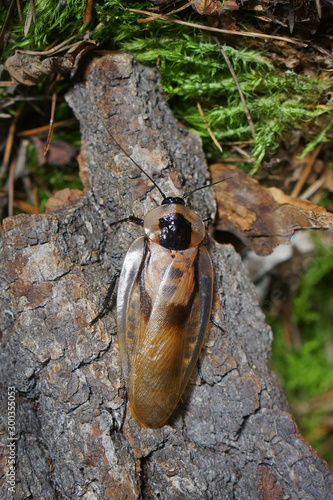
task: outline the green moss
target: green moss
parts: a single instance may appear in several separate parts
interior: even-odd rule
[[[74,34],[78,36],[82,27],[82,16],[84,4],[84,0],[67,0],[64,2],[53,0],[48,1],[44,0],[37,0],[35,6],[35,14],[36,24],[32,21],[27,36],[24,36],[24,25],[16,21],[12,26],[8,49],[12,51],[17,48],[35,50],[43,50],[52,42],[60,37],[59,44],[64,40],[63,36],[68,37]],[[26,19],[30,5],[30,1],[23,1],[21,5],[24,19]]]
[[[185,29],[180,37],[171,36],[172,27],[168,26],[159,33],[159,39],[138,39],[122,42],[122,47],[136,56],[140,61],[153,62],[160,58],[162,84],[170,97],[175,96],[180,97],[174,110],[179,118],[184,120],[187,126],[200,134],[203,138],[210,137],[196,106],[197,101],[201,102],[207,123],[219,141],[247,141],[252,139],[250,128],[234,81],[218,47],[209,36],[198,31]],[[270,61],[259,52],[248,49],[237,50],[229,46],[223,46],[233,65],[239,84],[245,97],[256,131],[256,136],[253,142],[253,155],[257,160],[254,166],[258,167],[264,156],[278,147],[282,134],[293,128],[302,126],[304,121],[311,120],[327,112],[328,108],[309,107],[309,103],[319,103],[330,89],[331,81],[313,79],[290,72],[279,74]],[[313,140],[312,149],[317,142]],[[325,132],[331,127],[327,125]]]
[[[196,105],[200,101],[207,123],[219,141],[252,141],[252,136],[235,83],[220,51],[210,35],[200,30],[163,21],[138,24],[139,15],[125,10],[128,2],[117,0],[95,2],[92,20],[88,28],[100,27],[89,34],[107,48],[117,48],[132,53],[138,60],[155,65],[159,59],[163,87],[167,92],[175,115],[184,122],[186,126],[200,134],[203,138],[208,154],[216,152]],[[237,79],[244,94],[256,131],[252,152],[255,159],[254,170],[258,167],[264,157],[274,152],[285,133],[291,129],[303,127],[306,121],[313,120],[330,111],[328,107],[317,107],[317,104],[323,104],[332,84],[330,78],[310,78],[290,72],[279,72],[272,62],[259,51],[242,47],[223,46],[237,74]],[[65,2],[38,0],[36,4],[36,25],[32,26],[27,37],[23,37],[23,26],[15,20],[7,52],[19,47],[41,49],[56,39],[60,42],[76,33],[78,38],[86,26],[82,24],[84,0],[69,0]],[[331,125],[331,118],[321,124],[319,135],[310,141],[306,151],[312,150],[319,141],[324,140]],[[186,20],[203,23],[203,18],[195,14],[191,8],[182,13]],[[131,2],[131,7],[147,9],[150,2]],[[22,3],[25,15],[30,3],[26,1]]]

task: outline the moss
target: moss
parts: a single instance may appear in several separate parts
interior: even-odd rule
[[[139,15],[126,11],[127,2],[118,0],[95,2],[92,20],[89,27],[82,24],[84,0],[69,0],[65,2],[38,0],[36,4],[36,25],[31,27],[27,37],[23,37],[23,26],[15,19],[6,55],[15,48],[34,48],[40,50],[55,40],[62,41],[76,33],[77,37],[86,29],[99,26],[89,34],[107,48],[117,48],[131,53],[142,62],[154,64],[159,60],[163,87],[166,91],[175,114],[186,126],[200,134],[203,138],[208,154],[216,152],[196,105],[200,101],[207,123],[219,141],[252,141],[252,136],[234,81],[220,52],[210,35],[199,30],[162,21],[138,24]],[[252,152],[255,162],[253,172],[257,169],[264,157],[274,152],[285,133],[290,129],[304,127],[304,122],[312,120],[330,111],[329,107],[316,107],[326,103],[326,95],[330,90],[332,81],[328,78],[311,78],[290,72],[280,72],[260,50],[253,50],[244,45],[240,47],[225,45],[224,49],[231,61],[247,103],[256,131]],[[310,141],[306,151],[312,150],[319,141],[325,139],[332,121],[327,117],[321,125],[319,134]],[[203,19],[189,9],[183,14],[187,20],[203,23]],[[150,7],[150,2],[132,2],[131,6],[139,9]],[[22,3],[25,16],[29,7],[29,2]]]
[[[208,124],[219,141],[247,141],[252,140],[250,128],[234,81],[219,49],[209,36],[194,30],[185,29],[181,36],[176,37],[171,35],[172,28],[168,25],[165,30],[162,29],[158,39],[140,39],[122,41],[123,49],[134,54],[137,59],[144,62],[155,62],[159,58],[163,86],[170,97],[178,96],[174,112],[188,127],[197,132],[204,138],[208,139],[209,135],[195,102],[200,101]],[[232,63],[256,129],[256,136],[253,142],[253,155],[256,159],[256,169],[266,154],[271,153],[278,147],[281,136],[288,130],[302,126],[305,121],[312,120],[327,112],[329,108],[316,107],[330,89],[331,83],[329,79],[318,80],[290,72],[279,74],[271,62],[259,52],[245,48],[238,50],[229,46],[223,46]],[[317,140],[312,140],[311,149],[315,146]],[[329,122],[325,132],[331,127]]]

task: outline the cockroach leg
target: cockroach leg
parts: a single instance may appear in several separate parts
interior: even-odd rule
[[[113,305],[114,293],[115,286],[120,274],[118,270],[114,275],[112,279],[106,296],[103,303],[101,310],[95,318],[90,322],[90,326],[94,325],[97,321],[103,317],[106,313],[110,311]]]
[[[95,318],[90,322],[90,326],[94,325],[101,318],[110,311],[113,305],[113,294],[115,287],[117,279],[119,278],[120,273],[119,271],[115,273],[112,279],[106,296],[102,306],[101,310]],[[132,215],[123,219],[113,222],[108,225],[112,226],[119,223],[128,222],[132,222],[138,224],[143,225],[144,220],[133,215]]]
[[[112,226],[115,225],[119,223],[128,222],[132,222],[136,224],[143,225],[144,220],[133,215],[120,220],[113,222],[108,225]]]
[[[223,333],[221,334],[225,334],[225,330],[216,322],[211,318],[210,317],[211,322]]]
[[[201,368],[201,362],[199,357],[197,361],[197,366],[198,372],[200,379],[200,385],[204,384],[206,382],[203,375]]]

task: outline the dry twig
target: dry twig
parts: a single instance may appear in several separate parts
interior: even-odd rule
[[[61,77],[62,76],[59,72],[56,78],[56,87],[54,92],[53,93],[52,98],[51,113],[49,127],[49,131],[47,139],[44,150],[44,156],[46,156],[49,149],[50,141],[51,143],[53,133],[54,125],[54,117],[56,105],[57,97],[57,86],[59,82]]]
[[[18,111],[15,116],[12,120],[9,130],[7,138],[5,150],[4,155],[3,164],[0,173],[0,179],[3,178],[7,171],[9,163],[11,153],[14,140],[15,132],[18,119],[20,115],[20,111]]]
[[[28,55],[32,55],[45,56],[49,55],[54,54],[59,51],[67,50],[77,44],[82,43],[80,42],[75,42],[74,44],[66,45],[67,44],[71,41],[76,38],[76,35],[74,35],[68,39],[64,41],[58,45],[47,50],[41,51],[17,50],[16,53]]]
[[[221,152],[223,152],[222,148],[212,131],[208,125],[208,124],[205,118],[203,111],[199,102],[197,102],[197,106],[200,114],[206,127],[208,132],[214,143]]]
[[[218,28],[216,28],[195,23],[191,23],[172,18],[165,15],[161,15],[159,19],[160,19],[178,24],[200,29],[217,33],[221,33],[231,35],[239,36],[254,37],[266,39],[270,39],[282,41],[289,43],[295,44],[300,46],[307,47],[308,44],[306,44],[297,39],[293,39],[289,37],[282,37],[274,35],[270,35],[261,33],[249,32],[245,32],[235,31]],[[144,10],[133,9],[127,8],[126,11],[140,14],[149,15],[152,13]]]
[[[19,137],[26,137],[38,134],[39,133],[50,130],[49,129],[49,125],[39,127],[19,132],[17,135]],[[77,120],[74,118],[69,118],[71,119],[64,120],[53,124],[53,129],[73,125],[77,123]]]
[[[290,196],[293,197],[298,197],[305,182],[310,172],[314,162],[316,159],[321,149],[323,143],[319,143],[310,156],[300,177],[293,189]]]
[[[255,138],[255,128],[249,111],[243,94],[237,79],[237,77],[234,70],[232,65],[226,53],[220,43],[217,37],[213,37],[220,50],[227,64],[231,74],[234,80],[239,93],[240,97],[245,113],[247,119],[252,133],[253,138]]]

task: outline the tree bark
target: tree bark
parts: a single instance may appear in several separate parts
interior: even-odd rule
[[[162,199],[154,186],[123,153],[109,134],[108,129],[121,145],[154,179],[166,194],[180,196],[206,183],[209,177],[200,139],[177,123],[164,100],[156,71],[138,64],[129,55],[113,54],[87,61],[67,99],[81,125],[82,145],[80,156],[81,175],[85,189],[78,201],[46,214],[17,216],[6,219],[1,243],[0,290],[2,344],[1,365],[4,399],[3,414],[6,428],[7,388],[14,386],[16,391],[16,491],[13,497],[8,488],[8,477],[3,476],[1,498],[72,499],[122,499],[149,498],[172,499],[328,499],[333,497],[332,477],[325,464],[299,434],[276,378],[267,367],[272,336],[259,307],[255,289],[247,277],[239,257],[231,246],[220,246],[209,237],[208,244],[215,271],[213,318],[223,328],[224,333],[212,324],[201,357],[202,382],[196,369],[180,402],[168,424],[158,430],[140,429],[124,406],[122,375],[117,344],[114,312],[110,312],[93,326],[89,324],[99,311],[113,275],[119,269],[128,245],[143,231],[131,223],[109,224],[133,214],[141,218]],[[204,219],[213,215],[216,208],[211,188],[192,194],[188,203]],[[4,446],[3,459],[5,474],[7,470],[7,452]]]

